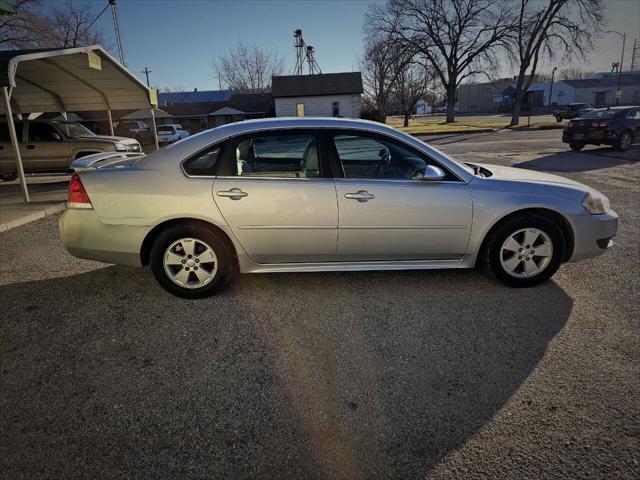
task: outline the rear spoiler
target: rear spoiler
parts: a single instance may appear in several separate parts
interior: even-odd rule
[[[87,172],[96,170],[105,167],[124,167],[130,165],[135,161],[146,156],[144,153],[122,152],[103,152],[84,156],[76,160],[71,163],[71,169],[77,172]]]

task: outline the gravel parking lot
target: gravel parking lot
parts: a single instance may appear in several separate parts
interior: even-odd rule
[[[454,271],[244,275],[222,294],[199,302],[174,298],[159,288],[148,271],[79,260],[68,255],[58,240],[56,216],[0,233],[0,294],[3,321],[0,336],[0,475],[4,478],[485,478],[638,478],[640,474],[640,250],[640,148],[621,154],[599,147],[571,153],[558,140],[558,130],[433,138],[434,145],[463,159],[550,171],[587,183],[607,194],[622,220],[616,247],[602,257],[563,266],[553,280],[533,289],[508,289],[473,271]]]

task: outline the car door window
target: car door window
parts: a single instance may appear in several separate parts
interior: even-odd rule
[[[59,141],[62,139],[60,135],[55,128],[48,124],[44,123],[30,123],[28,133],[28,141],[33,142],[44,141],[42,142],[55,141]]]
[[[7,123],[0,123],[0,142],[11,142],[9,127]],[[22,122],[14,122],[16,133],[17,138],[19,143],[23,142],[22,131]]]
[[[409,180],[425,170],[428,162],[426,158],[411,149],[402,146],[397,143],[380,138],[358,133],[349,133],[345,134],[337,134],[333,136],[334,143],[338,157],[342,165],[346,178],[363,179],[405,179]]]
[[[235,151],[235,170],[234,175],[239,176],[258,177],[297,178],[316,178],[321,176],[321,172],[319,158],[318,143],[313,133],[286,134],[282,133],[274,133],[270,134],[259,134],[244,138],[238,142]]]

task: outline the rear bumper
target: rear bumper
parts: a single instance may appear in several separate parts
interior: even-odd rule
[[[574,230],[574,248],[573,253],[569,261],[574,261],[592,257],[599,255],[605,252],[614,245],[612,238],[616,236],[618,228],[618,216],[613,210],[605,214],[595,215],[586,214],[584,215],[576,215],[571,218],[572,225]]]
[[[563,143],[570,143],[599,144],[613,144],[617,138],[616,132],[605,132],[601,131],[589,132],[583,132],[563,131],[562,139]],[[582,138],[575,138],[576,133],[578,135],[582,135]]]
[[[61,239],[66,249],[75,257],[109,263],[137,266],[141,266],[140,251],[143,240],[148,230],[146,226],[116,225],[103,223],[93,209],[67,209],[59,219],[59,230]]]

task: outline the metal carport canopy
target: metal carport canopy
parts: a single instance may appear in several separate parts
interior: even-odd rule
[[[18,147],[12,120],[12,114],[39,112],[74,112],[106,110],[111,121],[111,110],[129,110],[150,109],[153,120],[152,106],[157,104],[155,93],[131,73],[99,45],[73,48],[0,51],[0,86],[3,90],[5,100],[0,106],[0,113],[6,114],[12,139],[25,199],[28,201],[28,194]]]

